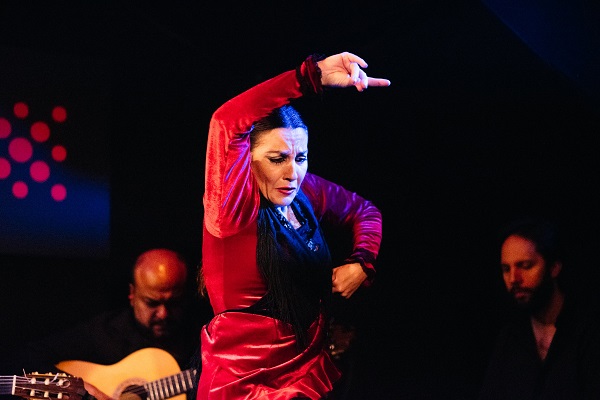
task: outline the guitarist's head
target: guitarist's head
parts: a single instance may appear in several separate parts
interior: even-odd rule
[[[158,339],[167,338],[180,324],[185,312],[184,306],[188,273],[188,268],[184,259],[177,252],[167,249],[159,248],[146,251],[140,255],[137,259],[132,272],[132,282],[130,283],[129,298],[135,317],[140,325],[148,329],[150,334]]]

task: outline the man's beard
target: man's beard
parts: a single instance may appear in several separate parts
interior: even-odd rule
[[[155,339],[161,340],[165,340],[173,336],[174,332],[177,328],[176,322],[171,319],[168,319],[163,321],[151,323],[150,327],[148,328]]]
[[[534,314],[546,307],[550,302],[553,293],[554,283],[549,273],[544,275],[543,279],[539,286],[531,290],[531,295],[527,300],[523,301],[519,300],[515,296],[514,290],[511,291],[511,297],[516,305],[521,309],[528,312],[530,314]]]

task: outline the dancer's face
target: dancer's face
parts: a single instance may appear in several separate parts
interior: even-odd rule
[[[252,151],[252,170],[257,181],[262,195],[276,206],[288,206],[294,199],[306,174],[308,166],[308,132],[302,128],[277,128],[262,133]]]

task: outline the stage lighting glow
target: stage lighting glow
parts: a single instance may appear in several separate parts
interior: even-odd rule
[[[110,252],[110,199],[109,166],[110,95],[106,83],[110,80],[107,65],[95,60],[81,60],[62,55],[38,54],[13,48],[3,50],[6,56],[0,64],[0,177],[0,253],[49,256],[107,258]]]

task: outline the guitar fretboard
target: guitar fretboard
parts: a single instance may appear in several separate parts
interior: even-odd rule
[[[193,388],[197,375],[197,370],[193,369],[189,369],[179,373],[144,384],[144,388],[147,394],[146,400],[163,400],[186,392]]]

